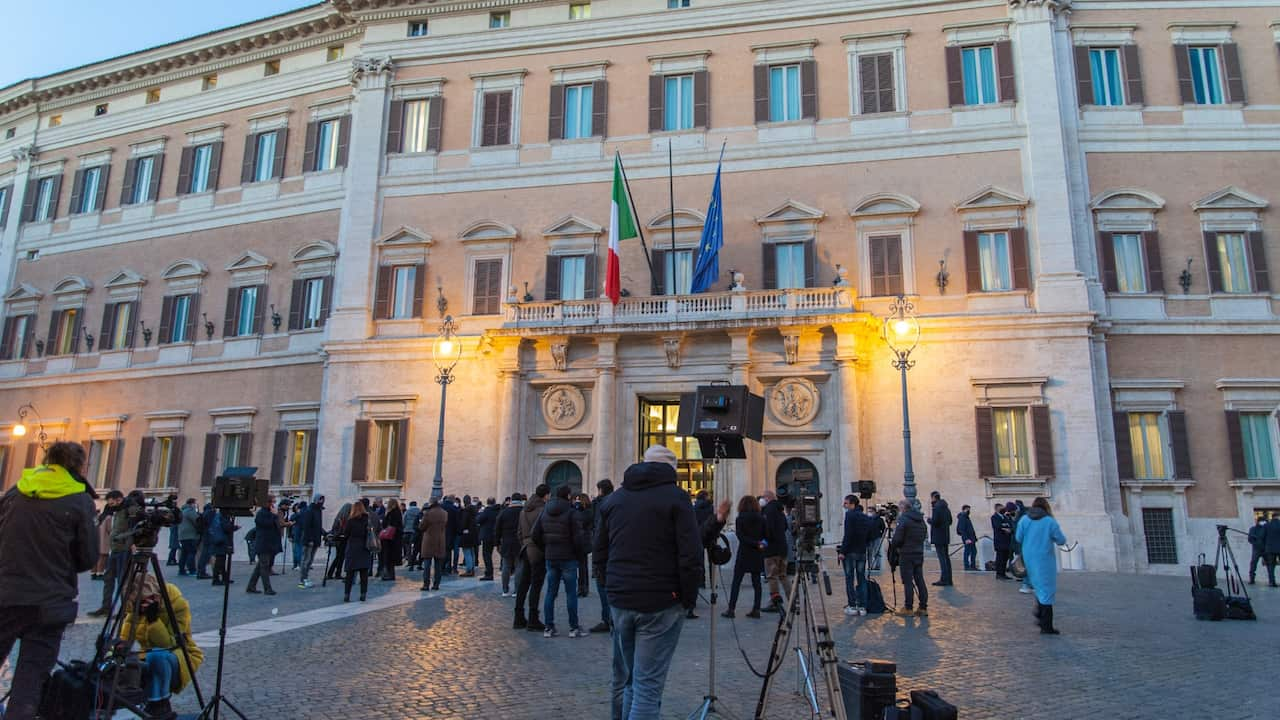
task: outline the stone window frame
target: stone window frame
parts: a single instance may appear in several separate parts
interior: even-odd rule
[[[1197,217],[1202,233],[1241,233],[1247,235],[1252,232],[1265,232],[1260,214],[1270,206],[1268,200],[1230,184],[1194,202],[1191,206]],[[1210,283],[1209,294],[1217,299],[1246,297],[1269,298],[1272,292],[1259,292],[1252,276],[1255,270],[1252,250],[1248,249],[1249,257],[1250,293],[1227,293],[1213,290]],[[1208,274],[1208,248],[1201,243],[1201,263]]]
[[[128,420],[128,415],[108,415],[84,418],[86,451],[85,473],[91,487],[99,489],[106,489],[120,486],[123,480],[120,475],[125,444],[124,440],[123,425]],[[106,482],[101,485],[96,484],[97,477],[93,477],[93,447],[96,442],[110,442],[107,451],[105,478]],[[99,456],[96,460],[100,463],[105,461]]]
[[[369,436],[366,440],[367,457],[364,466],[367,472],[370,468],[370,458],[376,459],[377,453],[376,425],[377,421],[408,422],[411,431],[419,394],[414,393],[406,394],[389,394],[359,395],[356,400],[360,403],[360,410],[356,419],[358,429],[361,422],[368,423]],[[408,483],[406,477],[399,477],[392,481],[367,479],[363,482],[356,483],[361,490],[377,494],[381,492],[400,492]],[[410,474],[409,450],[405,444],[406,438],[402,436],[399,440],[406,456],[405,474]],[[356,443],[353,447],[353,467],[354,465],[354,452],[359,447]]]
[[[1033,414],[1034,407],[1051,407],[1044,390],[1050,379],[1046,376],[1001,377],[970,377],[970,384],[975,396],[975,406],[996,409],[1022,408],[1027,410],[1028,453],[1032,472],[1027,476],[994,476],[982,478],[988,498],[1027,495],[1050,497],[1051,481],[1054,476],[1040,476],[1037,465],[1038,451]]]
[[[1165,478],[1119,479],[1122,487],[1136,486],[1169,488],[1181,493],[1195,484],[1188,467],[1183,477],[1177,462],[1169,420],[1168,412],[1182,410],[1177,401],[1178,393],[1185,389],[1185,381],[1170,379],[1112,379],[1110,383],[1113,411],[1119,413],[1159,413],[1159,426],[1161,435],[1163,459],[1167,472]]]
[[[1273,463],[1277,469],[1277,479],[1233,478],[1228,485],[1251,492],[1256,487],[1269,487],[1280,491],[1280,378],[1223,378],[1218,380],[1214,386],[1221,392],[1224,410],[1251,413],[1267,413],[1272,443],[1271,447]]]
[[[1141,188],[1126,187],[1106,190],[1094,196],[1090,203],[1096,234],[1109,233],[1139,234],[1159,231],[1155,215],[1165,208],[1165,200],[1154,193]],[[1167,286],[1155,291],[1149,284],[1144,293],[1125,293],[1105,290],[1102,253],[1113,250],[1101,246],[1099,237],[1098,254],[1099,282],[1104,284],[1104,291],[1109,295],[1125,297],[1163,296],[1167,294]],[[1147,248],[1143,246],[1143,277],[1148,279],[1150,264]]]
[[[285,448],[286,465],[280,476],[286,480],[280,484],[273,481],[276,476],[274,465],[280,451],[273,443],[271,475],[273,479],[271,486],[274,490],[286,489],[299,492],[305,495],[310,493],[314,485],[315,460],[317,453],[321,407],[321,403],[317,401],[283,403],[272,406],[278,416],[276,432],[289,432],[289,444]],[[305,479],[310,478],[313,482],[305,482],[294,485],[286,481],[293,473],[292,448],[292,432],[310,432],[308,455],[311,462],[307,466]]]
[[[427,111],[428,125],[434,104],[445,102],[444,87],[448,80],[443,76],[417,79],[392,81],[391,86],[391,102],[403,102],[424,101],[428,103]],[[420,153],[407,152],[400,149],[393,151],[387,147],[387,155],[400,156],[439,155],[442,150],[438,148],[425,150]],[[402,135],[401,143],[405,142]]]
[[[907,91],[907,77],[905,63],[906,38],[911,32],[907,29],[860,33],[842,36],[841,40],[845,43],[848,65],[850,94],[849,113],[853,118],[869,116],[862,112],[860,74],[858,70],[858,61],[861,56],[868,55],[891,54],[893,58],[895,102],[895,111],[889,112],[873,113],[874,117],[884,117],[908,112]]]
[[[142,437],[152,438],[153,442],[162,438],[168,438],[182,442],[180,453],[185,454],[185,439],[186,424],[192,413],[187,410],[160,410],[144,413],[143,418],[148,425]],[[172,484],[173,475],[167,477],[169,484],[163,487],[158,486],[158,471],[157,458],[150,459],[151,469],[148,479],[148,488],[145,493],[158,495],[163,494],[169,489],[179,487]],[[180,470],[184,458],[180,456],[177,460]],[[155,447],[152,452],[158,454],[159,448]],[[169,467],[170,472],[175,468]]]
[[[850,217],[854,220],[858,255],[858,281],[859,295],[869,297],[871,282],[870,242],[872,237],[897,236],[900,241],[904,296],[914,296],[918,294],[916,283],[916,250],[914,246],[913,230],[915,219],[921,209],[921,204],[911,196],[890,192],[879,192],[860,199],[849,212]]]
[[[502,260],[501,296],[508,302],[512,301],[515,294],[512,273],[514,244],[519,240],[519,231],[512,226],[493,220],[481,220],[470,225],[459,234],[459,240],[464,248],[465,260],[464,292],[466,315],[475,315],[474,301],[476,264],[482,260]]]
[[[1011,288],[1007,290],[986,291],[968,289],[966,279],[966,294],[978,297],[1028,295],[1035,291],[1035,268],[1032,264],[1036,259],[1032,249],[1032,240],[1027,221],[1027,209],[1031,201],[1021,194],[995,186],[988,185],[954,205],[954,210],[961,220],[963,232],[1010,232],[1009,241],[1013,242],[1012,231],[1019,230],[1026,234],[1028,286],[1025,290],[1017,288],[1016,277],[1011,277]],[[964,260],[964,247],[960,259]],[[1012,276],[1013,270],[1011,262],[1010,272]],[[964,272],[969,272],[966,264]]]
[[[522,105],[525,79],[529,72],[526,68],[513,69],[474,73],[469,76],[473,79],[472,127],[470,148],[471,152],[490,150],[505,150],[518,149],[521,145],[521,123]],[[484,122],[484,97],[486,93],[508,91],[512,93],[509,143],[501,145],[483,146],[482,141]]]
[[[389,318],[375,318],[375,323],[393,326],[398,324],[418,328],[426,317],[426,273],[430,266],[430,250],[434,243],[431,235],[417,228],[402,225],[375,241],[375,268],[417,265],[422,273],[423,295],[423,317]],[[378,289],[375,281],[373,303],[375,307]],[[394,285],[388,292],[394,293]]]

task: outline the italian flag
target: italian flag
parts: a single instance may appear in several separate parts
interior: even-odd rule
[[[615,157],[615,163],[609,233],[609,240],[605,279],[605,293],[616,306],[620,299],[620,240],[638,237],[638,228],[633,209],[630,202],[623,174],[620,155]]]

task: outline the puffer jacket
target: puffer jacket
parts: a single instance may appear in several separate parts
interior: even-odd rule
[[[544,560],[542,550],[533,542],[532,533],[535,524],[546,504],[546,498],[534,496],[526,502],[521,512],[519,523],[519,536],[521,544],[521,549],[530,563],[540,563]]]
[[[929,534],[922,513],[913,509],[900,514],[890,545],[897,550],[899,558],[903,560],[912,560],[923,561],[924,555],[924,544]]]
[[[499,547],[499,552],[505,557],[516,557],[521,549],[521,543],[519,535],[519,525],[524,505],[523,501],[513,501],[511,506],[502,509],[497,518],[494,530]]]
[[[580,551],[585,551],[587,547],[586,533],[578,514],[569,502],[561,498],[554,498],[548,503],[532,529],[533,542],[543,551],[545,560],[553,562],[578,559]]]

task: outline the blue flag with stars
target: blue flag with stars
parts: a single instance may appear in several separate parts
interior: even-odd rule
[[[723,162],[724,146],[722,149],[711,197],[698,250],[691,286],[691,293],[705,293],[719,280],[719,252],[723,244],[723,217],[721,187],[721,170]]]

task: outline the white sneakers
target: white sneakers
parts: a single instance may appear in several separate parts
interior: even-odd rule
[[[850,616],[863,616],[867,615],[867,609],[853,606],[846,606],[844,609],[844,614]]]
[[[1027,585],[1023,585],[1019,587],[1019,593],[1028,594],[1033,592]]]
[[[571,638],[576,638],[583,637],[587,635],[587,633],[579,628],[575,627],[570,629],[569,636]]]

